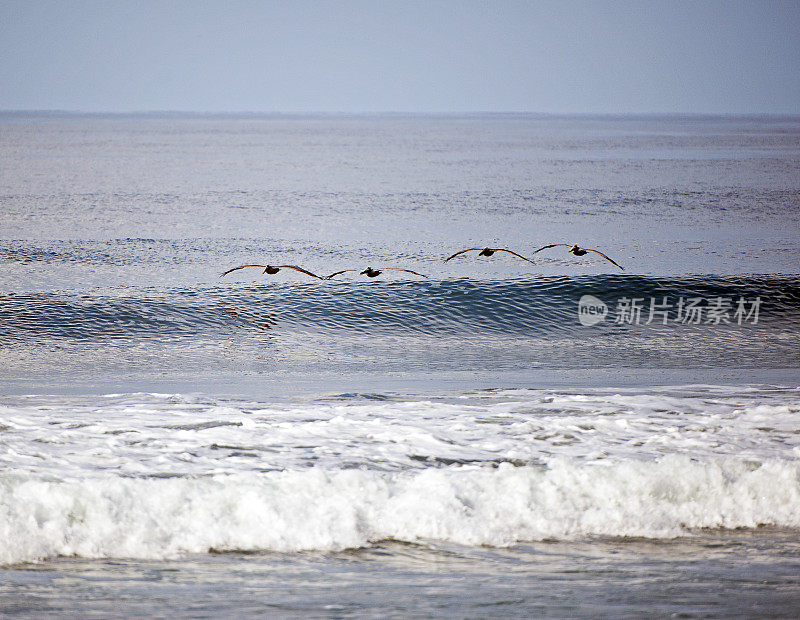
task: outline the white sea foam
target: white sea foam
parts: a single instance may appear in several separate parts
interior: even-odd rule
[[[690,387],[641,390],[506,390],[427,396],[347,395],[265,402],[171,394],[119,394],[102,397],[33,396],[0,398],[0,561],[5,564],[61,555],[156,558],[211,549],[324,550],[354,547],[387,538],[407,541],[437,539],[466,544],[509,545],[517,541],[592,536],[671,537],[702,527],[753,527],[763,523],[800,528],[800,400],[797,390]]]
[[[133,394],[98,397],[5,397],[0,402],[0,469],[61,478],[83,478],[111,472],[135,476],[202,475],[301,469],[319,465],[330,471],[353,466],[392,471],[448,464],[515,462],[534,465],[557,456],[583,460],[624,459],[650,460],[677,453],[700,459],[731,456],[755,461],[800,459],[800,390],[738,391],[727,388],[690,388],[638,391],[585,390],[578,392],[543,390],[489,391],[431,397],[330,397],[279,403],[161,394]]]
[[[321,469],[197,478],[139,479],[109,475],[94,479],[68,482],[5,474],[0,481],[0,563],[9,564],[57,556],[159,558],[217,550],[270,550],[286,552],[311,549],[332,550],[362,546],[383,539],[414,541],[433,539],[471,545],[509,545],[519,541],[596,536],[675,537],[693,528],[755,527],[761,524],[800,528],[800,465],[770,461],[759,466],[728,458],[699,463],[681,455],[650,462],[628,461],[610,464],[580,464],[560,457],[544,468],[501,466],[496,469],[463,467],[396,473],[355,470],[328,472]]]

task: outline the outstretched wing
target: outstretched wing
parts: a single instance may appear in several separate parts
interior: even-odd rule
[[[266,268],[266,265],[241,265],[228,270],[219,275],[222,277],[234,271],[244,268],[251,267]]]
[[[455,257],[466,252],[473,251],[480,251],[484,249],[482,248],[472,248],[463,250],[457,252],[446,259],[445,259],[444,263]]]
[[[384,268],[380,270],[391,270],[402,271],[414,274],[425,278],[429,277],[411,270],[398,268]]]
[[[562,244],[552,244],[544,246],[538,249],[533,252],[534,254],[537,253],[542,250],[554,247],[560,246],[569,247],[573,247],[569,244],[565,244],[561,243]]]
[[[339,274],[352,271],[358,271],[358,269],[346,269],[344,270],[338,271],[331,274],[323,278],[324,279],[330,279]]]
[[[620,265],[610,258],[601,252],[597,250],[587,248],[587,250],[598,254],[622,270],[625,270]]]
[[[286,268],[295,270],[299,272],[304,273],[315,278],[322,279],[321,277],[314,274],[306,270],[294,265],[281,265],[276,268]]]
[[[519,254],[510,250],[499,248],[496,249],[492,248],[495,251],[501,251],[509,253],[522,259],[533,264],[536,264],[530,260]]]

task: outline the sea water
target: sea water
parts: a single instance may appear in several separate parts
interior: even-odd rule
[[[311,116],[51,115],[19,113],[0,118],[0,613],[13,614],[363,616],[794,615],[800,603],[800,279],[798,267],[800,208],[800,119],[771,117]],[[327,281],[285,268],[273,276],[251,267],[219,275],[243,264],[296,265],[321,276],[354,268]],[[552,243],[578,244],[604,252],[624,270],[594,252],[578,258]],[[373,280],[358,273],[367,267],[409,269],[425,276],[388,270]],[[461,249],[488,247],[512,249],[485,258]]]

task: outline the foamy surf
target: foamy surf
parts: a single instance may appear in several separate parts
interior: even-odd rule
[[[797,388],[693,386],[667,388],[552,390],[514,389],[415,395],[381,394],[332,394],[281,401],[264,401],[193,395],[145,393],[96,396],[4,396],[0,406],[0,562],[5,565],[56,557],[161,559],[214,550],[279,551],[338,550],[362,547],[387,539],[410,542],[432,540],[465,545],[507,546],[526,541],[616,537],[666,538],[690,535],[699,528],[800,527],[800,411]]]
[[[679,455],[653,462],[578,463],[556,458],[545,468],[502,466],[492,469],[465,466],[402,473],[312,470],[217,476],[205,478],[140,479],[109,476],[79,481],[59,481],[5,473],[0,481],[0,562],[5,565],[57,557],[161,559],[214,550],[278,551],[333,550],[361,547],[386,539],[411,542],[434,540],[469,545],[509,546],[522,541],[583,538],[596,536],[666,538],[688,535],[695,528],[752,528],[767,524],[793,528],[800,527],[800,465],[776,460],[759,465],[731,458],[700,462]]]

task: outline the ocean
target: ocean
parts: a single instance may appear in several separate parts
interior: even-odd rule
[[[800,117],[456,115],[105,115],[21,112],[0,114],[0,612],[17,618],[58,615],[220,617],[637,617],[796,616],[800,602]],[[603,252],[582,255],[569,254],[571,244]],[[359,273],[369,267],[384,271],[374,279]],[[482,247],[511,250],[481,257]]]

